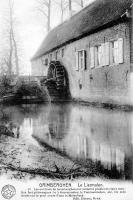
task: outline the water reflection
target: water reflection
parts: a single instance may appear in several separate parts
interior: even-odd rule
[[[52,147],[59,150],[72,159],[78,162],[86,167],[91,165],[96,172],[104,175],[111,178],[128,179],[132,179],[132,144],[133,139],[132,134],[132,120],[133,118],[131,113],[109,111],[102,109],[96,109],[88,107],[76,105],[68,104],[63,104],[59,105],[55,104],[50,105],[43,105],[39,106],[35,105],[29,106],[24,105],[20,107],[6,107],[4,110],[9,119],[6,118],[7,121],[13,122],[19,125],[19,133],[18,137],[22,137],[27,139],[34,143],[35,141],[32,136],[41,143],[47,144]]]
[[[20,131],[19,130],[19,126],[15,125],[17,124],[11,121],[9,113],[4,112],[4,111],[1,107],[0,112],[1,112],[0,115],[0,135],[4,135],[9,136],[14,138],[16,138],[14,137],[19,138]]]

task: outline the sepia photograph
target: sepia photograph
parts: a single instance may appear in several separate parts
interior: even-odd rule
[[[25,200],[38,200],[42,199],[59,200],[133,200],[133,0],[11,0],[0,0],[0,199]]]

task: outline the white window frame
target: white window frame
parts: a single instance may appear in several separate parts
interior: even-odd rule
[[[122,38],[118,38],[118,39],[111,41],[110,42],[110,49],[111,53],[110,57],[111,55],[110,61],[111,61],[110,65],[116,65],[124,63],[124,39]]]
[[[92,70],[95,66],[95,48],[94,47],[90,47],[90,67]]]
[[[124,62],[124,39],[123,38],[119,38],[118,41],[119,57],[118,60],[119,60],[119,64],[125,63]]]
[[[118,39],[103,43],[96,45],[92,47],[90,47],[90,67],[91,69],[96,68],[107,66],[116,65],[124,63],[124,38],[118,38]]]
[[[76,62],[76,71],[82,70],[80,71],[82,71],[86,69],[86,50],[82,49],[80,50],[79,50],[75,52]]]
[[[104,66],[109,66],[110,64],[110,46],[109,42],[105,42],[104,45],[104,55],[102,56],[106,59],[104,59],[104,64],[103,62]]]
[[[102,45],[97,45],[95,46],[94,55],[94,64],[96,68],[100,67],[102,63]]]

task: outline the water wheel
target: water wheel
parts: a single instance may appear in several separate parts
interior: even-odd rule
[[[67,97],[67,89],[66,76],[65,69],[61,64],[59,61],[51,61],[51,62],[48,69],[46,85],[49,92],[49,94],[52,100],[55,101],[63,100],[67,98],[66,95]]]
[[[50,80],[55,82],[56,84],[56,89],[59,90],[63,89],[64,88],[66,83],[65,82],[65,72],[64,68],[60,63],[59,61],[52,61],[50,64],[48,71],[47,78],[47,80]]]

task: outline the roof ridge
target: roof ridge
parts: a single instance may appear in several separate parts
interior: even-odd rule
[[[92,34],[93,31],[94,33],[96,29],[99,30],[99,29],[105,27],[108,23],[110,27],[112,23],[110,22],[115,23],[113,22],[119,19],[123,19],[121,17],[124,12],[131,7],[132,3],[132,0],[94,0],[94,1],[84,8],[77,13],[68,20],[60,24],[50,31],[45,38],[42,43],[39,49],[33,57],[32,60],[37,58],[51,51],[60,47],[65,44],[69,43],[84,36],[84,37],[88,34]]]

